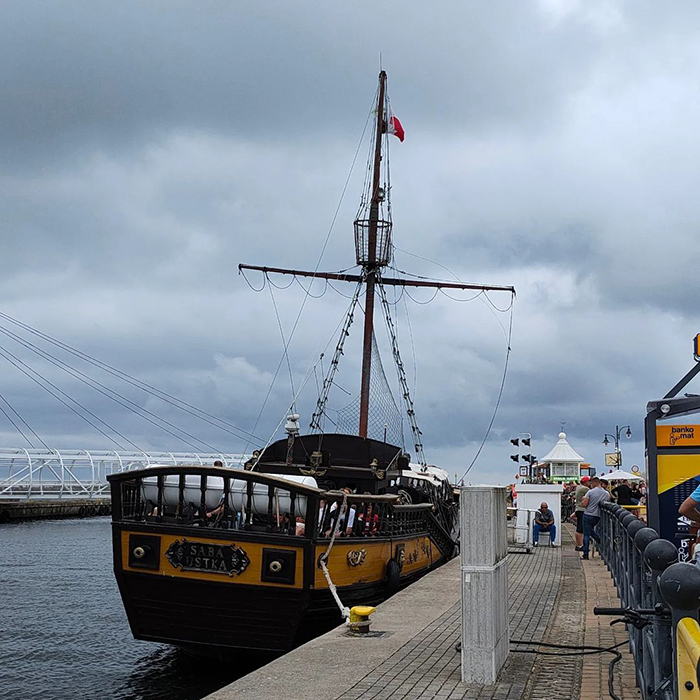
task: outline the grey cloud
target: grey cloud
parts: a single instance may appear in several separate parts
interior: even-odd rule
[[[439,11],[422,5],[271,3],[254,6],[215,3],[4,3],[0,11],[1,85],[0,291],[4,310],[250,431],[283,348],[268,288],[256,295],[235,270],[239,261],[313,269],[336,206],[373,93],[379,52],[383,50],[394,108],[407,128],[407,142],[391,149],[397,267],[420,274],[450,277],[449,271],[403,253],[403,249],[440,262],[464,280],[516,285],[518,291],[509,379],[492,435],[471,476],[512,478],[507,439],[519,430],[532,430],[540,454],[555,442],[560,421],[566,421],[574,446],[593,461],[603,459],[602,435],[618,423],[632,423],[635,437],[625,448],[639,464],[644,403],[663,394],[691,364],[689,340],[697,330],[696,289],[697,155],[697,36],[694,3],[660,15],[654,3],[635,3],[610,11],[607,3],[451,3]],[[418,365],[416,407],[429,458],[459,469],[476,453],[495,405],[504,362],[506,314],[492,313],[480,300],[463,304],[441,297],[422,307],[429,295],[416,291],[408,304]],[[51,443],[71,448],[110,445],[6,366],[0,389]],[[341,316],[348,302],[329,288],[320,300],[309,299],[289,350],[297,387]],[[163,450],[185,447],[42,363],[42,371],[138,444]],[[354,263],[351,229],[366,154],[363,147],[322,266],[339,270]],[[200,424],[135,391],[128,396],[222,449],[242,449],[245,443]],[[255,433],[270,436],[292,397],[285,363]],[[304,297],[297,284],[273,294],[288,335]],[[353,393],[357,390],[359,315],[338,382]],[[413,384],[411,336],[400,300],[397,307],[404,359]],[[314,377],[297,404],[305,419],[314,407]],[[7,443],[20,439],[0,421],[0,434]],[[339,391],[330,400],[335,409],[349,400]],[[385,370],[394,386],[393,369],[385,351]]]

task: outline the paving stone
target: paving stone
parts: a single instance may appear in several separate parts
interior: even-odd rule
[[[456,604],[370,672],[362,681],[338,696],[338,700],[486,700],[585,700],[606,698],[609,655],[581,656],[547,656],[513,651],[517,649],[538,650],[537,645],[511,645],[511,653],[494,686],[467,685],[461,682],[460,655],[455,649],[461,634],[460,605]],[[584,563],[573,549],[572,527],[564,526],[563,548],[538,547],[532,554],[508,553],[510,636],[512,640],[573,645],[610,645],[627,638],[624,629],[607,627],[608,621],[591,615],[594,604],[612,606],[618,605],[616,591],[600,558]],[[634,685],[634,664],[629,654],[624,653],[625,660],[616,667],[615,690],[623,700],[640,697]],[[557,652],[553,649],[539,647],[540,651]]]

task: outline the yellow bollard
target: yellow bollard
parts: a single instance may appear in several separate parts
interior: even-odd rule
[[[371,622],[369,616],[376,611],[376,607],[370,606],[359,605],[351,608],[348,626],[351,632],[362,634],[369,632]]]

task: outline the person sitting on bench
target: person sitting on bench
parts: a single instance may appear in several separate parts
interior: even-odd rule
[[[550,536],[550,546],[554,547],[554,543],[556,536],[556,526],[554,520],[554,514],[548,507],[547,502],[542,502],[540,508],[535,515],[535,519],[533,535],[533,545],[538,547],[539,536],[540,532],[548,532]]]

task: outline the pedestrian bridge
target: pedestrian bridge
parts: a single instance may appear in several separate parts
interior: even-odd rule
[[[0,448],[0,500],[13,501],[20,499],[103,499],[109,496],[109,487],[106,477],[111,474],[157,465],[187,464],[212,465],[215,460],[221,460],[226,467],[240,467],[246,457],[240,454],[215,454],[159,452],[98,451],[78,450],[51,450]]]

